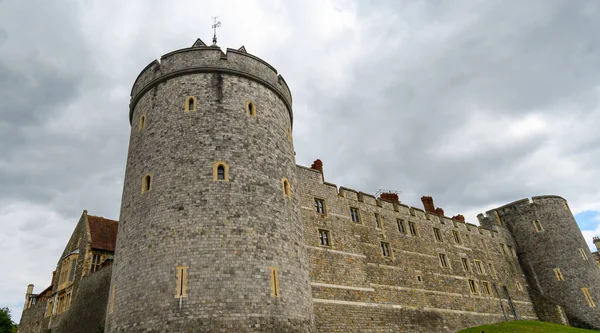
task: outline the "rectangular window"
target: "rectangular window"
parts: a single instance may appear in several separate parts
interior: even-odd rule
[[[588,288],[581,288],[582,291],[588,303],[589,307],[596,307],[596,306],[589,292]]]
[[[448,267],[448,263],[446,257],[446,255],[442,253],[440,253],[439,256],[440,263],[442,267]]]
[[[330,246],[330,238],[329,231],[320,229],[319,232],[319,237],[320,245],[325,246]]]
[[[95,254],[93,254],[91,266],[91,271],[92,273],[97,271],[100,267],[101,263],[101,255]]]
[[[479,260],[475,260],[475,265],[477,272],[477,273],[481,274],[485,274],[485,271],[481,261]]]
[[[69,282],[72,282],[74,279],[75,272],[76,268],[77,260],[76,258],[73,258],[71,262],[69,274]]]
[[[389,243],[383,242],[381,242],[381,246],[382,254],[384,257],[391,257],[391,255]]]
[[[514,249],[511,245],[507,245],[508,253],[509,256],[516,257],[516,253]]]
[[[561,271],[560,272],[560,268],[554,268],[553,270],[555,274],[556,279],[559,281],[564,281],[564,277]]]
[[[411,235],[416,236],[418,236],[417,229],[415,223],[411,222],[408,222],[409,228]]]
[[[519,291],[523,291],[523,288],[521,284],[519,284],[521,283],[517,281],[516,284],[516,286]]]
[[[491,289],[489,283],[490,282],[483,281],[482,284],[482,292],[487,295],[491,295]]]
[[[350,210],[351,216],[352,221],[358,223],[360,223],[359,210],[356,208],[352,208],[351,206]]]
[[[461,244],[461,239],[458,231],[456,230],[451,231],[453,232],[453,236],[454,236],[455,243],[460,244]]]
[[[279,280],[278,269],[274,267],[269,267],[270,271],[271,287],[271,296],[274,297],[280,297],[280,291]]]
[[[376,213],[373,215],[375,216],[376,228],[381,228],[380,214]]]
[[[406,233],[404,222],[402,219],[397,219],[397,223],[399,232],[402,233]]]
[[[114,305],[116,293],[116,286],[113,285],[112,288],[110,296],[109,309],[109,314],[112,314],[114,309]]]
[[[580,254],[584,260],[587,260],[587,255],[584,249],[582,248],[580,248],[578,249]]]
[[[314,201],[315,210],[317,214],[325,215],[325,205],[323,200],[315,198]]]
[[[484,251],[485,251],[487,256],[489,257],[489,254],[487,252],[487,247],[486,243],[484,239],[481,239],[482,247]]]
[[[477,287],[475,281],[471,279],[469,279],[468,282],[469,282],[470,292],[474,294],[477,294]]]
[[[176,291],[175,298],[178,298],[187,297],[187,288],[188,270],[189,266],[177,266],[176,269],[176,279],[177,277],[176,286]]]
[[[539,220],[534,220],[533,223],[534,229],[537,231],[535,232],[540,232],[544,230],[542,225]]]
[[[464,270],[465,271],[469,272],[470,270],[470,266],[467,258],[461,258],[462,265]]]
[[[495,278],[497,278],[497,276],[492,264],[493,263],[488,263],[489,271],[491,275]]]
[[[433,228],[435,240],[438,242],[443,242],[442,237],[440,229],[436,228]]]

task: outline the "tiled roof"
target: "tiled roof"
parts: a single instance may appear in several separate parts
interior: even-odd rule
[[[92,245],[91,246],[92,248],[102,250],[113,251],[114,253],[116,242],[118,225],[118,221],[111,220],[96,216],[88,215],[88,219]]]

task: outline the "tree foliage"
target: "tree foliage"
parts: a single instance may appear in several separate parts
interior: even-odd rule
[[[6,308],[0,308],[0,333],[13,333],[17,331],[17,325],[12,321],[9,308],[5,307]]]

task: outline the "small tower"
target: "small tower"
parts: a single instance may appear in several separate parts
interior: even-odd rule
[[[131,130],[117,242],[105,332],[315,332],[311,290],[300,216],[299,202],[295,192],[296,178],[293,146],[290,137],[293,117],[291,93],[284,79],[266,62],[241,50],[228,49],[226,53],[197,39],[192,47],[171,52],[150,64],[140,73],[132,88],[129,116]]]
[[[562,306],[571,325],[585,328],[600,329],[600,309],[597,305],[600,300],[600,274],[585,240],[577,225],[565,199],[557,196],[539,196],[534,198],[520,200],[488,212],[489,220],[495,220],[497,228],[506,227],[514,238],[520,263],[525,272],[533,299],[543,298],[553,304]],[[543,320],[551,319],[539,317]]]
[[[24,304],[24,309],[28,308],[29,306],[30,299],[32,294],[33,294],[34,284],[29,284],[27,288],[26,295],[25,303]]]

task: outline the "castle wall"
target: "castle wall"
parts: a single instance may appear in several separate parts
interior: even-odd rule
[[[600,329],[600,309],[596,305],[590,306],[581,288],[587,288],[594,303],[600,302],[600,271],[588,247],[566,202],[563,198],[555,196],[534,197],[532,201],[525,199],[495,209],[502,224],[514,235],[517,245],[517,249],[520,261],[527,273],[532,288],[549,300],[563,307],[572,325]],[[564,279],[558,279],[555,269],[559,269]],[[539,221],[541,228],[534,225],[534,221]],[[487,216],[495,214],[491,210]]]
[[[309,259],[313,299],[318,329],[323,332],[453,332],[463,327],[514,319],[503,288],[506,286],[518,317],[522,319],[538,319],[526,289],[526,282],[514,253],[509,253],[507,245],[514,247],[514,240],[506,230],[494,231],[427,213],[419,209],[376,199],[370,195],[343,188],[338,191],[335,185],[323,182],[321,174],[315,170],[297,166],[300,200],[307,252]],[[331,246],[320,246],[319,229],[329,231]],[[326,214],[316,214],[314,198],[324,200]],[[388,243],[392,252],[390,258],[382,256],[381,241]],[[350,207],[358,208],[361,222],[353,222],[350,217]],[[439,253],[444,253],[450,267],[441,267]],[[475,260],[480,260],[484,269],[482,273],[475,272]],[[396,219],[404,219],[405,233],[399,231]],[[470,292],[469,279],[474,280],[477,286],[477,293]],[[438,228],[442,236],[442,242],[436,241],[433,228]],[[467,258],[470,268],[468,272],[463,269],[461,258]],[[408,223],[415,223],[417,236],[411,235]],[[486,294],[483,290],[483,282],[488,282],[492,293]],[[376,228],[375,213],[379,214],[382,227]],[[453,231],[458,231],[461,245],[454,241]],[[490,273],[489,263],[493,266],[494,274]],[[494,290],[494,282],[499,293]]]
[[[107,332],[177,332],[210,330],[214,332],[314,332],[313,309],[296,190],[296,178],[292,144],[288,137],[292,118],[285,99],[271,87],[264,84],[259,78],[269,79],[272,85],[279,84],[276,72],[249,56],[228,50],[227,59],[216,58],[214,48],[172,53],[162,58],[161,69],[164,73],[180,72],[190,68],[189,73],[149,83],[152,89],[138,88],[144,78],[134,86],[133,121],[126,171],[109,308],[106,323]],[[229,181],[215,181],[213,167],[217,161],[224,161],[228,166]],[[197,110],[185,112],[184,108],[188,95],[197,98]],[[152,174],[152,189],[142,194],[142,176]],[[283,193],[282,178],[288,178],[293,194],[290,198]],[[256,117],[246,113],[247,100],[256,104]],[[140,132],[137,124],[142,114],[147,117],[145,126]],[[238,75],[228,70],[233,66],[248,75]],[[185,294],[178,298],[182,278]],[[181,277],[177,267],[187,270]],[[273,276],[272,269],[277,269],[277,280]],[[212,59],[205,67],[204,57]],[[241,63],[228,65],[233,60]],[[195,70],[200,65],[203,71]]]
[[[45,333],[48,326],[49,317],[45,317],[46,310],[48,301],[46,300],[38,301],[38,302],[30,307],[23,310],[20,321],[18,329],[18,333]]]

